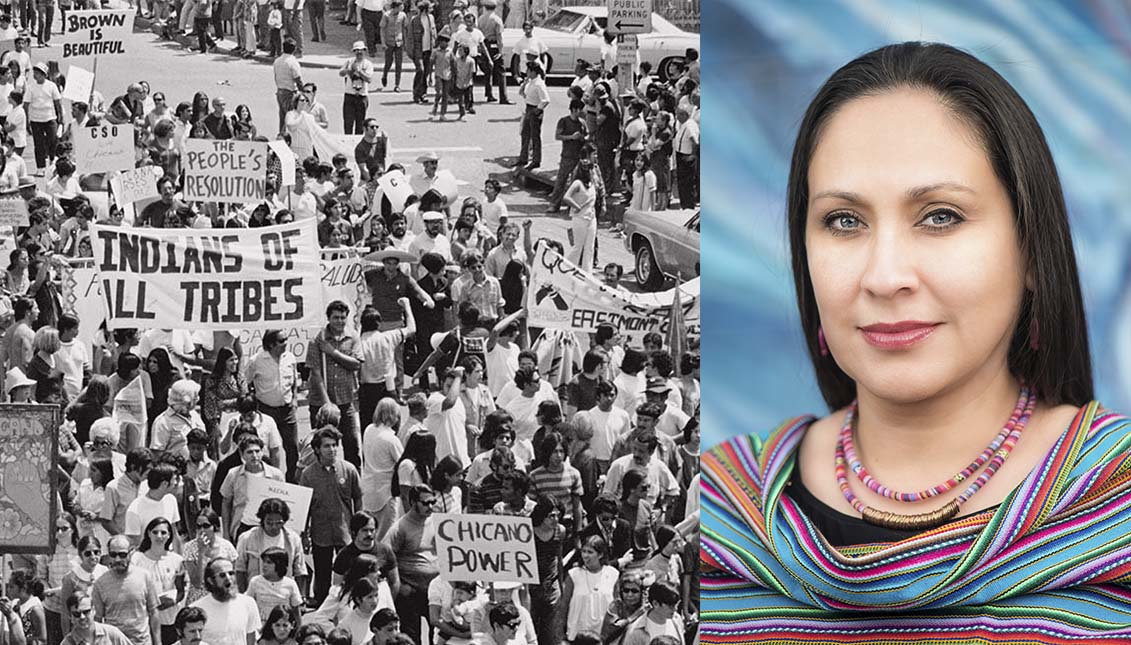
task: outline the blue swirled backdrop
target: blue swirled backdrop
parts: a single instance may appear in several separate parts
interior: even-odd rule
[[[1065,187],[1085,293],[1099,399],[1110,407],[1131,412],[1131,2],[1120,0],[899,1],[895,0],[710,0],[703,4],[704,113],[702,177],[705,215],[702,241],[705,441],[709,446],[731,435],[765,431],[791,415],[825,412],[798,329],[784,222],[784,200],[790,154],[799,121],[815,90],[835,69],[860,54],[887,43],[914,40],[944,42],[965,49],[992,65],[1015,86],[1039,118],[1053,151]]]

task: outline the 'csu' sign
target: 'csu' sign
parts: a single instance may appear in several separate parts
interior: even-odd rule
[[[647,33],[652,31],[652,15],[651,0],[608,0],[608,8],[607,29],[610,33],[619,34],[626,34]]]

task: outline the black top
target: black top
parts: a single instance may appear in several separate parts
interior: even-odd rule
[[[802,512],[833,547],[839,547],[884,542],[896,542],[916,536],[926,531],[890,529],[873,525],[860,518],[842,513],[819,500],[806,488],[802,480],[800,460],[795,463],[793,472],[787,485],[789,497],[794,500]],[[952,521],[981,513],[988,509],[983,509],[976,512],[956,517]]]

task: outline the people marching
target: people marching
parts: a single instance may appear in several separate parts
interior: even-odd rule
[[[20,35],[1,69],[0,195],[26,202],[28,226],[15,227],[0,282],[0,402],[60,406],[57,537],[53,554],[0,556],[12,599],[0,598],[0,644],[103,643],[242,645],[398,644],[689,645],[698,639],[699,339],[632,333],[605,322],[589,333],[539,328],[527,320],[526,301],[536,257],[550,248],[606,288],[619,290],[623,267],[597,260],[598,220],[617,220],[607,197],[619,193],[628,207],[645,211],[698,206],[698,55],[690,50],[682,75],[662,83],[640,64],[631,87],[617,88],[615,56],[581,62],[553,136],[563,147],[548,212],[570,209],[566,240],[537,237],[531,219],[510,212],[493,177],[472,195],[435,151],[396,163],[395,138],[368,109],[372,91],[407,91],[439,121],[453,108],[466,121],[487,103],[520,103],[519,167],[530,173],[542,167],[542,120],[553,100],[545,79],[549,51],[532,30],[541,13],[528,2],[351,2],[343,19],[360,31],[340,72],[344,132],[361,137],[347,148],[327,133],[330,113],[302,72],[303,16],[307,9],[314,42],[325,41],[326,1],[139,2],[136,11],[163,22],[167,36],[194,31],[198,50],[208,52],[228,33],[237,54],[272,53],[278,114],[259,114],[203,92],[177,97],[138,81],[108,102],[98,93],[72,106],[75,125],[61,128],[63,77],[27,54],[28,37]],[[320,327],[304,331],[280,326],[245,335],[189,322],[181,329],[87,329],[64,294],[71,263],[93,257],[92,224],[141,229],[252,228],[314,220],[322,259],[360,261],[359,299],[328,299]],[[437,515],[528,517],[536,562],[531,582],[448,580],[437,552]],[[187,196],[183,158],[190,140],[282,141],[291,154],[268,152],[264,198],[246,203],[200,202]],[[154,170],[155,197],[138,204],[121,201],[109,174],[75,166],[74,129],[105,122],[134,127],[138,167]],[[268,481],[310,490],[309,508],[298,514],[290,497],[258,494]],[[518,58],[519,86],[507,88],[510,53]],[[504,43],[503,27],[523,27],[523,39]],[[125,402],[137,403],[140,416],[124,415]],[[0,30],[12,18],[0,8]]]

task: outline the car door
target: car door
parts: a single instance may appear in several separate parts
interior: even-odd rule
[[[672,233],[672,241],[669,249],[674,265],[674,270],[683,273],[683,279],[689,279],[698,275],[700,235],[699,229],[700,215],[696,212],[680,227]],[[688,275],[687,271],[692,271],[694,275]]]

